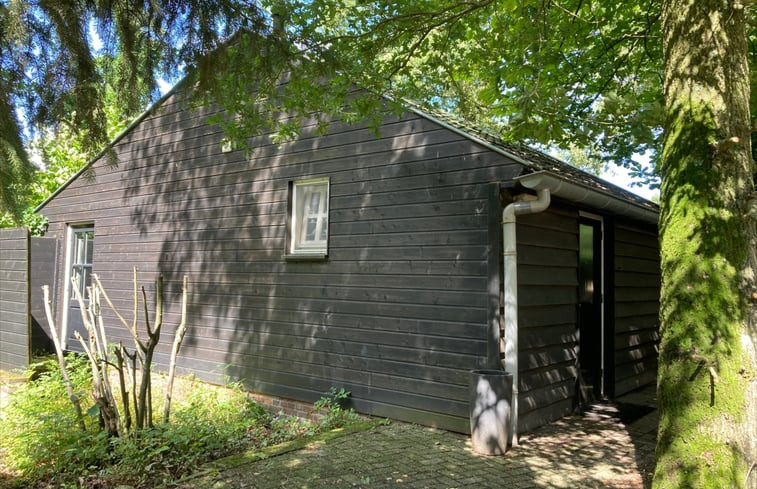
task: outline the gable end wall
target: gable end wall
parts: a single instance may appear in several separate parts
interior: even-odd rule
[[[189,113],[172,97],[155,114],[148,116],[114,147],[120,163],[115,169],[96,162],[94,182],[76,179],[40,211],[50,220],[49,233],[64,242],[67,223],[95,222],[95,269],[123,314],[130,317],[132,265],[139,266],[140,281],[149,285],[161,273],[166,278],[167,325],[157,359],[164,367],[178,315],[181,277],[186,274],[190,281],[189,327],[179,364],[181,370],[215,382],[239,378],[257,392],[312,402],[334,385],[351,391],[353,404],[358,411],[467,432],[469,370],[484,367],[489,300],[488,268],[490,183],[510,180],[522,167],[416,115],[386,119],[378,139],[370,129],[333,123],[329,135],[318,138],[307,127],[298,141],[277,146],[265,135],[252,138],[249,158],[243,151],[221,152],[222,131],[203,122],[212,109]],[[329,257],[323,262],[293,262],[284,260],[288,185],[291,180],[326,176],[331,180]],[[132,342],[107,312],[109,342]],[[59,255],[58,296],[65,276],[64,244]]]

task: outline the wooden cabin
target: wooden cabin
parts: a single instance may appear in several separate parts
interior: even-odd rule
[[[656,205],[533,149],[506,143],[454,119],[409,107],[403,116],[386,115],[378,138],[371,128],[332,121],[328,135],[317,135],[314,127],[304,127],[300,139],[279,146],[266,134],[250,135],[251,152],[230,149],[220,128],[205,121],[217,108],[188,111],[178,90],[162,98],[112,143],[119,166],[109,166],[104,152],[37,209],[50,220],[47,236],[58,239],[54,289],[57,320],[67,330],[68,348],[77,349],[71,334],[82,325],[69,283],[73,275],[85,286],[96,272],[122,312],[131,317],[133,266],[150,293],[158,274],[166,278],[166,330],[156,361],[166,367],[173,329],[178,324],[182,276],[190,277],[189,328],[179,360],[180,370],[211,382],[241,380],[248,389],[280,404],[314,402],[333,386],[350,390],[352,405],[358,412],[468,432],[468,386],[472,369],[517,367],[519,431],[526,431],[567,414],[591,399],[614,397],[656,381],[658,329],[659,260]],[[503,210],[514,202],[534,202],[547,184],[550,200],[545,210],[515,217],[517,349],[507,357],[505,275],[503,268]],[[132,344],[128,335],[106,310],[109,341]]]

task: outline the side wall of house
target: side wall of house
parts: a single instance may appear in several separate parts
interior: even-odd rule
[[[520,431],[526,431],[570,413],[575,405],[576,364],[577,278],[578,250],[578,211],[557,203],[551,205],[548,211],[539,214],[520,216],[518,220],[517,236],[518,246],[519,350],[520,380],[519,421]]]
[[[618,396],[656,381],[659,332],[659,302],[660,278],[659,247],[656,229],[620,220],[614,227],[614,240],[613,267],[615,286],[614,310],[615,336],[613,344],[615,377],[614,395]]]
[[[312,402],[333,386],[351,390],[353,405],[359,411],[467,432],[469,370],[485,366],[487,322],[491,320],[489,272],[491,183],[508,180],[520,172],[520,166],[416,115],[387,119],[378,138],[371,129],[332,124],[329,135],[318,137],[307,127],[298,141],[277,146],[265,135],[250,139],[251,151],[221,152],[222,132],[203,121],[212,110],[188,113],[174,97],[117,142],[118,168],[96,163],[94,182],[78,178],[41,210],[50,220],[49,234],[65,240],[67,225],[95,223],[94,269],[123,313],[130,318],[132,266],[139,266],[140,281],[149,284],[161,273],[166,278],[167,323],[157,361],[165,364],[174,326],[178,321],[181,276],[190,277],[189,327],[179,366],[207,380],[241,379],[256,392]],[[295,179],[328,177],[330,181],[330,231],[327,260],[295,262],[285,260],[288,184]],[[109,341],[132,344],[107,311]],[[65,258],[60,245],[58,291],[61,296]]]
[[[520,388],[519,420],[520,430],[527,431],[572,412],[578,405],[576,393],[578,353],[577,318],[578,283],[579,209],[564,203],[554,202],[546,212],[518,217],[517,233],[518,248],[519,342]],[[657,235],[653,227],[610,216],[604,216],[605,313],[606,333],[605,354],[605,395],[616,397],[654,382],[656,378],[660,274]]]

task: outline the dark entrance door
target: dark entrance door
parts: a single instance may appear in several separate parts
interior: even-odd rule
[[[603,395],[603,310],[602,306],[603,294],[602,280],[603,276],[602,265],[602,221],[583,217],[579,220],[578,315],[578,368],[577,393],[581,404],[600,399]]]

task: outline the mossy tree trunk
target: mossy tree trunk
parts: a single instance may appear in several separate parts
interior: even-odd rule
[[[750,153],[749,75],[745,25],[746,7],[738,2],[722,0],[663,0],[664,91],[667,116],[663,157],[660,233],[663,283],[661,294],[661,338],[658,384],[660,418],[654,488],[683,487],[709,488],[757,486],[757,468],[746,478],[755,459],[757,405],[755,401],[754,302],[755,239],[754,192],[755,165]]]

